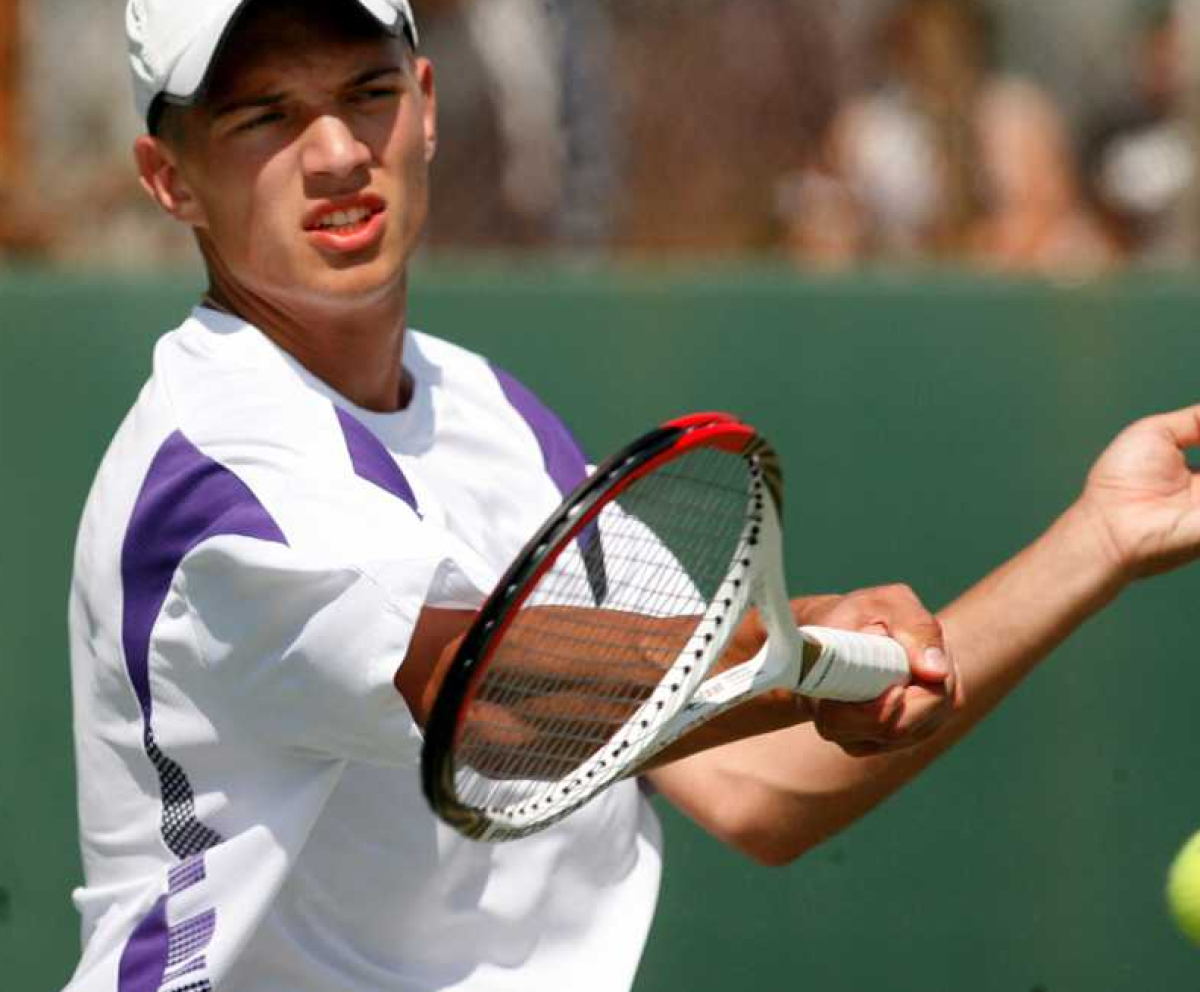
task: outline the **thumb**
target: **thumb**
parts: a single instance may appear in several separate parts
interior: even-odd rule
[[[919,651],[910,653],[910,665],[913,675],[917,680],[928,683],[942,683],[948,680],[952,671],[949,659],[941,646],[930,646]]]

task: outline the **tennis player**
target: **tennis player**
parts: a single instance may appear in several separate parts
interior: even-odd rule
[[[935,618],[902,586],[795,601],[799,620],[893,633],[908,649],[914,682],[866,705],[819,704],[790,697],[751,703],[698,753],[615,788],[551,830],[505,846],[474,845],[440,826],[424,806],[415,766],[437,666],[524,540],[585,472],[585,460],[566,428],[527,388],[480,357],[406,327],[407,265],[426,217],[428,169],[436,148],[434,77],[406,0],[130,0],[127,24],[137,103],[149,131],[135,146],[142,185],[168,215],[193,229],[210,278],[207,296],[156,348],[152,376],[104,457],[81,524],[69,610],[84,885],[76,894],[85,944],[71,992],[380,992],[384,990],[625,990],[631,983],[656,903],[660,831],[644,794],[653,787],[720,839],[768,864],[788,861],[869,810],[977,722],[1050,649],[1133,578],[1189,560],[1200,546],[1200,511],[1181,449],[1200,443],[1200,414],[1191,410],[1135,424],[1100,460],[1081,499],[1037,542]]]

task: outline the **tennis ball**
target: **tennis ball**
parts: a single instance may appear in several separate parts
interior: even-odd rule
[[[1193,941],[1200,944],[1200,832],[1196,832],[1183,846],[1172,863],[1169,871],[1166,892],[1167,900],[1171,913],[1180,929]]]

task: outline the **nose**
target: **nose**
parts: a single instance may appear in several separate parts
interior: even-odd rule
[[[345,178],[369,163],[371,154],[367,145],[358,138],[344,120],[334,115],[325,114],[312,120],[305,135],[305,142],[302,155],[302,165],[306,174],[312,176],[331,176],[337,178]]]

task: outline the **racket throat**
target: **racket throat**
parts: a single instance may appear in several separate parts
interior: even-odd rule
[[[766,499],[762,514],[762,540],[758,546],[759,558],[755,565],[752,599],[758,606],[768,639],[754,661],[761,672],[755,683],[796,691],[806,675],[820,659],[821,648],[802,636],[796,625],[785,585],[783,562],[782,533],[777,507],[774,499]]]

